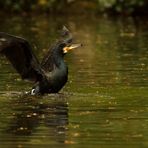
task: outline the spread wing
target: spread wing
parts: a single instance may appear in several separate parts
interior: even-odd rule
[[[29,43],[25,39],[18,37],[14,36],[1,32],[0,33],[0,53],[6,56],[7,58],[19,74],[21,75],[22,79],[26,79],[36,81],[40,81],[44,75],[43,74],[42,69],[41,71],[40,65],[37,59],[34,54],[33,55],[32,49]]]
[[[60,33],[61,37],[60,35],[61,38],[59,39],[58,40],[55,44],[51,46],[48,52],[44,58],[43,59],[41,63],[41,67],[46,71],[47,71],[51,72],[54,68],[54,67],[53,63],[56,61],[52,61],[55,59],[52,58],[54,50],[58,49],[60,45],[60,44],[65,43],[66,45],[72,43],[73,39],[71,32],[64,26],[63,27],[61,31],[61,35]]]

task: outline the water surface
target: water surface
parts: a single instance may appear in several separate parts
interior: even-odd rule
[[[34,16],[26,17],[14,16],[10,18],[2,15],[0,21],[1,31],[7,32],[27,38],[31,43],[38,58],[41,60],[46,53],[48,48],[57,37],[58,35],[57,31],[60,26],[64,25],[68,26],[76,38],[76,42],[80,42],[85,45],[81,48],[76,50],[66,55],[65,60],[69,67],[69,80],[65,87],[61,90],[60,94],[52,95],[54,94],[35,97],[23,95],[23,93],[31,88],[32,84],[21,80],[19,76],[4,57],[0,57],[0,114],[0,147],[4,148],[29,147],[37,147],[35,146],[56,148],[69,147],[76,147],[80,148],[84,147],[103,148],[144,148],[148,147],[148,57],[148,21],[144,18],[120,18],[84,16]]]

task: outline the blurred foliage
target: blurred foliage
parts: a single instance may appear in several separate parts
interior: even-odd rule
[[[36,10],[45,11],[51,9],[57,8],[57,9],[62,7],[64,4],[65,0],[61,1],[53,0],[30,0],[32,1],[28,0],[4,0],[6,1],[0,0],[0,5],[1,9],[5,10],[18,11],[32,11]],[[57,4],[58,2],[58,6]]]
[[[114,12],[118,12],[131,13],[139,10],[143,8],[147,5],[147,1],[145,0],[97,0],[99,4],[99,8],[104,9],[102,10],[110,9],[114,11]]]
[[[1,10],[10,10],[16,12],[22,12],[35,11],[42,12],[40,11],[47,12],[54,12],[58,11],[63,12],[69,10],[69,12],[71,11],[71,7],[75,9],[72,10],[78,11],[81,9],[82,9],[87,6],[86,13],[89,7],[90,7],[92,12],[96,12],[96,10],[100,12],[104,12],[109,10],[111,12],[124,13],[128,13],[139,12],[142,10],[147,11],[148,2],[145,0],[90,0],[92,1],[86,0],[30,0],[4,0],[6,1],[0,0],[0,6]],[[90,4],[91,2],[91,6]],[[93,4],[93,8],[92,6]]]

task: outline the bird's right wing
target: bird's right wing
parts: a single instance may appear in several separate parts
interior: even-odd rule
[[[7,58],[19,74],[21,75],[22,79],[26,79],[30,80],[37,81],[41,80],[44,75],[40,67],[40,65],[37,59],[34,54],[33,55],[32,49],[29,43],[25,39],[18,37],[14,36],[1,32],[0,33],[0,53],[6,56]]]
[[[59,44],[63,43],[68,44],[72,42],[73,40],[73,38],[71,33],[64,25],[62,29],[60,32],[61,32],[60,37],[57,42],[50,47],[48,52],[47,53],[43,58],[43,59],[41,63],[41,67],[46,71],[52,72],[50,71],[52,71],[54,67],[53,66],[55,65],[51,64],[55,61],[52,61],[53,52],[57,47],[58,49]]]

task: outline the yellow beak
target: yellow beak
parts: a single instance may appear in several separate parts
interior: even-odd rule
[[[68,51],[79,47],[83,45],[81,44],[72,44],[72,45],[64,47],[63,50],[64,53],[67,53]]]

